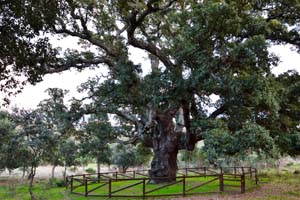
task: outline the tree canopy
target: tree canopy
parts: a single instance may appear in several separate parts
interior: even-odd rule
[[[108,76],[97,76],[82,84],[80,90],[86,92],[87,96],[73,101],[71,110],[77,117],[84,114],[104,113],[114,115],[121,135],[129,137],[133,143],[139,140],[154,150],[154,157],[151,166],[150,177],[160,176],[171,177],[176,174],[176,157],[179,149],[193,150],[198,140],[205,140],[208,147],[213,145],[214,138],[225,138],[230,146],[237,142],[244,152],[254,150],[272,152],[274,147],[279,148],[284,152],[295,154],[299,152],[298,143],[293,138],[299,138],[299,115],[297,111],[299,100],[299,75],[295,72],[287,73],[277,77],[270,70],[278,64],[279,58],[268,50],[270,46],[280,44],[291,44],[296,51],[300,52],[299,16],[300,4],[298,0],[285,1],[281,0],[266,1],[214,0],[182,0],[114,1],[75,0],[46,1],[23,0],[25,1],[4,1],[1,5],[1,28],[15,33],[1,38],[1,46],[5,47],[0,60],[7,63],[1,68],[3,79],[8,81],[3,84],[2,91],[11,88],[9,72],[23,73],[31,84],[40,81],[45,74],[62,72],[71,68],[82,70],[86,68],[103,67],[109,70]],[[72,37],[77,38],[82,49],[69,49],[63,52],[51,47],[47,38],[47,34],[63,37]],[[130,56],[131,47],[142,50],[148,54],[151,66],[144,66],[134,63]],[[232,155],[239,153],[241,149],[231,147],[225,151]],[[145,67],[152,68],[148,74],[142,74]],[[218,98],[215,103],[211,98],[212,94]],[[11,48],[16,51],[8,55]],[[283,144],[290,143],[288,148]],[[31,18],[38,14],[39,18]],[[20,28],[15,23],[21,24]]]

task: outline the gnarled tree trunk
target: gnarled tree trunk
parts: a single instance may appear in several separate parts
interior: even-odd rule
[[[172,115],[168,114],[158,114],[155,119],[156,123],[156,126],[153,131],[152,140],[152,144],[154,155],[151,165],[151,169],[149,170],[149,174],[151,179],[150,183],[154,183],[171,182],[176,180],[177,163],[178,145],[178,133],[176,133],[174,129],[174,125],[172,119]]]

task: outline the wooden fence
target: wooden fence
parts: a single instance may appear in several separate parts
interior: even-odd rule
[[[147,170],[141,170],[127,171],[126,173],[114,172],[110,172],[91,174],[85,174],[68,176],[66,180],[67,184],[67,188],[69,188],[71,193],[86,196],[95,196],[112,198],[113,197],[122,197],[143,198],[150,197],[173,196],[182,196],[209,193],[220,193],[224,192],[241,193],[245,193],[247,189],[258,186],[258,174],[256,168],[246,167],[237,167],[215,168],[202,167],[200,168],[188,168],[178,169],[176,181],[164,184],[160,184],[155,188],[151,187],[148,183],[150,179],[147,174]],[[173,193],[164,194],[156,193],[154,192],[161,191],[168,187],[174,186],[179,184],[181,189]],[[194,191],[212,183],[217,186],[214,191]],[[127,190],[136,186],[140,186],[140,194],[124,193]],[[125,186],[116,188],[112,188],[116,182],[126,182]],[[190,181],[198,178],[206,178],[206,181],[193,182],[193,185],[189,185]],[[95,194],[95,192],[100,190],[102,190],[103,194]],[[124,194],[116,194],[122,191]],[[159,180],[163,178],[155,178]],[[132,181],[136,181],[133,184]]]

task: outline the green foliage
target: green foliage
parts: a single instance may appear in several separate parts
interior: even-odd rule
[[[85,171],[90,174],[95,174],[96,172],[96,170],[92,168],[87,168]]]
[[[60,149],[60,153],[61,153],[64,163],[65,166],[69,167],[74,165],[78,165],[79,164],[78,157],[78,147],[73,140],[69,140],[62,142]]]
[[[49,98],[44,100],[40,102],[38,106],[43,118],[43,121],[51,132],[52,139],[55,141],[50,148],[47,155],[44,159],[44,161],[48,162],[54,166],[71,166],[77,164],[76,159],[78,155],[78,147],[72,137],[76,136],[77,132],[74,125],[77,119],[73,119],[70,113],[68,108],[65,104],[64,99],[65,95],[69,92],[61,89],[55,88],[50,88],[46,90],[48,92]]]
[[[11,160],[11,155],[9,155],[10,150],[12,144],[13,145],[10,141],[11,139],[15,133],[15,126],[16,126],[13,121],[9,118],[9,114],[5,112],[0,111],[0,171],[4,170],[6,168],[11,169],[15,168],[14,167],[10,160]]]
[[[19,83],[9,73],[19,76],[24,74],[27,82],[36,83],[46,74],[60,72],[74,68],[80,71],[85,69],[106,66],[108,71],[107,75],[91,78],[78,89],[87,95],[81,99],[73,100],[70,110],[61,102],[65,93],[58,89],[48,89],[51,98],[41,103],[41,109],[44,113],[43,119],[47,121],[47,126],[37,120],[35,132],[40,132],[44,139],[38,137],[32,144],[37,150],[46,138],[53,140],[53,133],[58,133],[63,136],[76,133],[75,139],[81,142],[81,154],[89,154],[101,162],[108,163],[110,155],[107,143],[119,138],[125,137],[143,142],[150,147],[154,146],[153,141],[164,136],[155,134],[161,126],[158,122],[159,115],[178,118],[180,108],[184,108],[184,122],[176,121],[175,130],[165,134],[175,134],[176,141],[175,146],[179,149],[192,149],[197,141],[204,140],[207,156],[214,160],[218,157],[244,155],[252,153],[274,155],[279,152],[294,155],[299,154],[299,75],[295,72],[288,72],[276,77],[270,70],[278,65],[279,57],[270,53],[270,47],[275,44],[289,44],[300,52],[299,35],[300,4],[297,0],[287,1],[220,1],[169,1],[165,0],[144,2],[111,1],[42,1],[28,0],[26,1],[4,1],[0,3],[1,32],[0,43],[3,47],[0,53],[2,65],[0,78],[4,81],[0,88],[7,93]],[[64,52],[52,48],[48,41],[47,35],[77,38],[82,50],[68,49]],[[151,62],[151,71],[144,74],[145,67],[134,63],[129,50],[134,47],[147,53]],[[87,125],[76,131],[84,117],[91,117]],[[114,117],[116,123],[113,127],[108,120],[108,115]],[[50,145],[51,152],[59,152],[58,146]],[[127,156],[135,154],[132,150],[123,151]],[[213,102],[210,96],[216,96],[218,100]],[[180,125],[186,132],[176,130]],[[127,160],[134,163],[132,156]],[[42,33],[47,36],[41,38]]]
[[[136,165],[137,161],[135,149],[132,145],[127,145],[127,146],[119,144],[115,146],[113,153],[112,164],[113,164],[117,165],[120,170],[122,170],[122,172],[126,172],[127,169]]]
[[[136,165],[139,166],[146,165],[146,167],[152,157],[152,153],[151,149],[146,147],[141,143],[139,143],[136,147]]]
[[[114,164],[118,166],[120,170],[124,172],[130,167],[141,166],[146,165],[150,162],[149,161],[152,156],[152,151],[148,148],[147,148],[142,144],[141,143],[136,146],[131,145],[127,145],[117,144],[113,149],[112,160],[112,164]]]
[[[9,95],[12,95],[13,93],[20,92],[19,88],[23,88],[25,82],[20,80],[20,76],[25,76],[30,83],[42,80],[42,76],[46,63],[56,61],[57,50],[52,49],[48,38],[41,36],[43,30],[53,22],[56,14],[57,2],[41,1],[22,1],[24,0],[8,1],[5,0],[0,2],[0,15],[1,21],[0,30],[1,28],[0,39],[1,48],[0,57],[1,62],[0,79],[5,80],[0,83],[1,88],[0,90],[5,92]],[[4,99],[8,104],[9,100],[4,96]],[[53,9],[46,9],[51,7]],[[42,37],[37,38],[38,35]]]
[[[266,154],[270,156],[276,156],[277,151],[275,149],[275,145],[269,131],[262,127],[256,124],[246,123],[241,130],[232,133],[228,130],[224,129],[214,129],[210,130],[205,133],[205,138],[204,142],[205,144],[204,149],[207,153],[208,158],[211,162],[215,162],[219,158],[224,158],[227,156],[235,157],[242,160],[252,153],[262,154]]]
[[[281,133],[277,139],[277,142],[280,147],[282,151],[282,152],[287,153],[290,155],[295,156],[299,154],[300,150],[300,132],[296,131],[295,132],[283,133]]]
[[[111,150],[109,144],[111,142],[116,138],[116,131],[111,125],[108,119],[108,116],[104,114],[98,113],[96,114],[90,115],[88,121],[84,127],[85,132],[84,136],[80,138],[81,142],[80,147],[80,153],[83,157],[87,155],[88,155],[92,158],[96,159],[97,163],[100,164],[106,164],[110,165],[111,161]]]
[[[65,180],[61,179],[55,179],[57,178],[51,179],[53,178],[49,179],[48,186],[49,184],[50,188],[65,187],[66,185]]]
[[[3,159],[1,159],[1,164],[4,164],[4,167],[10,169],[15,169],[21,167],[25,168],[31,166],[36,168],[46,156],[49,153],[51,153],[51,148],[55,141],[50,131],[47,127],[43,122],[42,117],[37,111],[15,110],[15,112],[11,115],[9,124],[11,128],[10,133],[6,135],[6,139],[2,137],[4,143],[1,144],[2,152]],[[4,124],[2,125],[6,126],[6,131],[7,129],[8,118]],[[17,127],[12,124],[17,124]]]
[[[297,72],[293,71],[288,72],[284,73],[277,77],[278,83],[279,81],[280,87],[279,93],[281,98],[280,105],[279,116],[276,121],[271,128],[271,132],[276,142],[280,148],[281,152],[294,156],[298,155],[300,151],[299,147],[300,137],[299,123],[300,117],[298,110],[300,109],[299,97],[300,85],[300,76]]]

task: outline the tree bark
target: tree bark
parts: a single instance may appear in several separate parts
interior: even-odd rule
[[[100,173],[101,168],[100,165],[100,161],[98,157],[97,160],[97,173]]]
[[[24,180],[26,172],[26,168],[25,165],[22,169],[22,179]]]
[[[66,180],[66,175],[67,167],[65,163],[64,167],[63,180]]]
[[[154,184],[159,183],[176,181],[177,164],[178,144],[178,134],[174,130],[174,125],[172,120],[173,116],[169,114],[158,114],[156,118],[156,122],[157,124],[153,132],[152,144],[153,148],[154,156],[151,164],[151,168],[149,171],[149,175],[151,179],[150,183]]]
[[[36,171],[36,168],[33,166],[31,166],[31,168],[29,176],[30,181],[29,186],[29,191],[31,199],[31,200],[35,200],[35,197],[33,191],[33,184]]]
[[[101,175],[100,174],[101,170],[100,161],[98,157],[97,160],[97,175],[98,181],[100,181]]]
[[[56,165],[53,165],[52,168],[51,178],[54,179],[55,177],[55,171]]]

